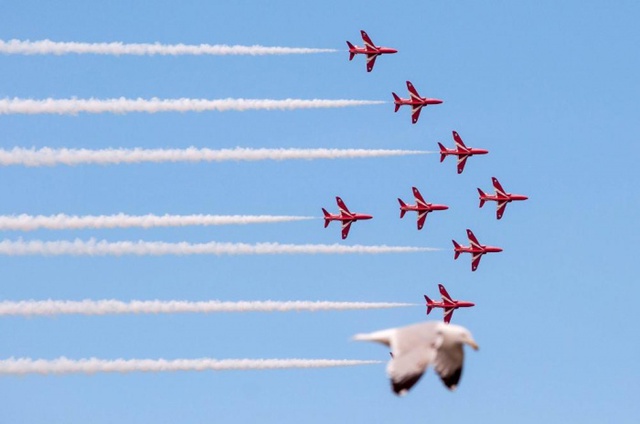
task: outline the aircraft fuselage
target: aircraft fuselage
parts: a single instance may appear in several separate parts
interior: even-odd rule
[[[443,100],[435,98],[421,98],[421,100],[406,99],[402,99],[394,101],[394,104],[401,106],[404,105],[419,106],[434,105],[443,103]]]
[[[364,54],[368,55],[373,54],[377,55],[386,54],[392,54],[397,53],[397,50],[392,48],[387,47],[377,46],[375,50],[371,49],[367,49],[366,47],[362,47],[354,46],[354,48],[350,48],[348,52],[355,54]]]
[[[350,216],[344,215],[332,215],[328,217],[324,218],[330,221],[352,221],[354,222],[360,220],[365,220],[372,219],[372,215],[360,214],[354,214]]]
[[[481,155],[489,153],[489,151],[485,149],[477,149],[473,148],[475,149],[470,149],[466,151],[462,150],[451,150],[441,151],[441,154],[445,155],[466,156]]]
[[[401,210],[410,211],[422,212],[424,211],[428,212],[442,210],[448,210],[449,207],[446,205],[436,204],[432,204],[430,203],[426,205],[428,206],[415,205],[411,205],[401,206],[400,208]]]
[[[463,246],[454,249],[456,252],[465,253],[477,254],[496,253],[504,251],[502,248],[498,247],[482,245],[481,248],[475,248],[472,246]]]

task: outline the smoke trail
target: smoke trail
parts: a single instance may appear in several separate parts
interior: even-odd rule
[[[56,256],[64,255],[81,256],[97,256],[148,255],[152,256],[171,255],[264,255],[287,254],[369,254],[404,253],[436,251],[441,249],[426,247],[415,247],[376,245],[368,246],[363,245],[317,244],[306,244],[302,245],[271,243],[259,243],[255,244],[210,242],[193,244],[185,242],[174,243],[137,241],[109,242],[104,240],[98,241],[92,239],[85,241],[77,239],[73,241],[26,241],[20,240],[14,241],[5,239],[0,242],[0,255],[17,256],[33,255]]]
[[[288,222],[315,219],[311,217],[302,216],[238,215],[164,215],[160,216],[151,214],[139,216],[126,215],[121,213],[116,215],[82,216],[73,216],[62,214],[50,216],[35,216],[23,214],[15,216],[0,216],[0,230],[9,230],[30,231],[43,228],[52,230],[83,229],[89,228],[94,229],[127,228],[136,227],[148,228],[157,227],[206,226],[233,225]]]
[[[133,112],[155,113],[160,112],[188,112],[221,111],[274,110],[284,110],[326,108],[338,108],[355,106],[376,105],[386,103],[382,101],[360,100],[338,100],[316,99],[311,100],[295,99],[274,100],[270,99],[235,99],[231,98],[210,100],[185,98],[177,99],[160,99],[156,98],[148,99],[128,99],[123,97],[111,99],[54,99],[50,98],[40,100],[13,98],[0,99],[0,115],[7,114],[48,114],[75,115],[79,113],[112,113],[121,114]]]
[[[321,301],[240,301],[234,302],[213,300],[209,301],[162,301],[158,300],[125,302],[116,300],[102,300],[94,301],[89,299],[80,301],[33,300],[25,301],[0,301],[0,316],[44,316],[77,314],[86,315],[131,314],[161,314],[194,313],[249,312],[334,311],[379,309],[385,309],[414,306],[415,304],[383,302],[343,302]]]
[[[11,358],[0,361],[0,374],[11,375],[38,374],[66,374],[77,373],[92,374],[102,372],[117,372],[121,373],[138,372],[210,371],[239,370],[289,369],[296,368],[321,368],[354,366],[376,364],[382,363],[381,361],[359,360],[298,359],[228,359],[218,360],[209,358],[168,360],[164,359],[124,359],[106,360],[94,358],[75,360],[62,357],[51,360],[24,358]]]
[[[94,150],[84,149],[50,148],[30,149],[15,147],[9,150],[0,149],[0,165],[6,166],[13,165],[20,165],[32,167],[42,166],[92,164],[108,165],[113,164],[125,164],[147,162],[159,163],[166,162],[212,162],[235,161],[289,160],[340,159],[381,157],[416,155],[435,153],[430,151],[370,149],[328,149],[324,148],[306,149],[286,148],[269,149],[263,148],[257,149],[236,147],[232,149],[214,149],[190,147],[185,149],[104,149]]]
[[[339,51],[334,49],[271,47],[256,45],[251,46],[233,45],[219,45],[201,44],[197,45],[146,43],[138,43],[126,44],[121,42],[99,43],[64,42],[55,42],[47,39],[39,41],[33,41],[12,39],[8,41],[0,40],[0,53],[9,54],[38,55],[90,54],[107,55],[169,55],[173,56],[184,55],[253,55],[251,56],[327,53],[331,53]]]

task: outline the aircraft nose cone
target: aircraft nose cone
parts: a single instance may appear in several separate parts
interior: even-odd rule
[[[443,100],[438,99],[434,99],[434,103],[437,104],[442,104],[443,102]]]
[[[528,200],[528,196],[522,196],[523,201],[524,200]]]
[[[397,50],[395,49],[389,49],[389,52],[392,53],[397,53]]]
[[[446,205],[442,205],[442,210],[447,210],[450,208]]]
[[[504,249],[497,247],[499,248],[495,248],[496,250],[496,252],[502,252],[503,250]]]

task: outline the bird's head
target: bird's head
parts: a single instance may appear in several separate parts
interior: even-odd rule
[[[445,327],[444,331],[446,335],[450,342],[457,343],[466,344],[470,346],[475,350],[479,349],[478,345],[473,338],[469,330],[461,326],[450,324]]]

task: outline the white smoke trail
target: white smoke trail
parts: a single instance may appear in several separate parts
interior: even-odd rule
[[[184,55],[250,55],[254,56],[326,53],[331,53],[339,51],[334,49],[275,47],[256,45],[249,46],[237,45],[218,45],[202,44],[196,45],[174,44],[144,43],[134,43],[128,44],[120,42],[100,43],[65,42],[55,42],[47,39],[38,41],[12,39],[8,41],[0,40],[0,53],[7,54],[40,55],[90,54],[107,55],[169,55],[173,56]]]
[[[88,374],[114,372],[122,373],[137,372],[210,371],[237,370],[250,370],[342,367],[376,364],[382,363],[381,361],[359,360],[300,359],[228,359],[218,360],[209,358],[168,360],[164,359],[123,359],[107,360],[94,358],[75,360],[61,357],[51,360],[24,358],[11,358],[0,361],[0,374],[9,375],[40,374],[64,374],[81,373]]]
[[[304,216],[238,215],[164,215],[160,216],[151,214],[139,216],[126,215],[121,213],[116,215],[78,216],[59,214],[51,216],[36,216],[23,214],[19,215],[4,216],[0,215],[0,230],[7,230],[30,231],[43,228],[52,230],[83,229],[89,228],[94,229],[129,228],[134,227],[148,228],[159,227],[208,226],[231,225],[239,225],[289,222],[315,219],[311,217]]]
[[[97,241],[93,239],[86,241],[78,239],[71,241],[26,241],[20,240],[14,241],[5,239],[0,242],[0,255],[17,256],[35,255],[54,256],[66,255],[79,256],[111,256],[134,255],[142,256],[181,255],[264,255],[287,254],[370,254],[405,253],[437,251],[442,249],[426,247],[419,247],[374,245],[370,246],[362,245],[287,244],[271,243],[259,243],[255,244],[210,242],[206,243],[192,243],[182,242],[176,243],[139,241],[135,242],[125,241],[119,242]]]
[[[317,148],[313,149],[279,148],[273,149],[261,148],[257,149],[236,147],[232,149],[215,149],[190,147],[185,149],[144,149],[140,148],[128,149],[103,149],[95,150],[85,149],[49,148],[31,149],[15,147],[9,150],[0,149],[0,166],[21,165],[29,167],[63,165],[98,164],[102,165],[125,164],[148,162],[158,163],[169,162],[211,162],[234,161],[289,160],[341,159],[384,157],[428,154],[435,152],[428,151],[372,149],[337,149]]]
[[[45,316],[78,314],[83,315],[140,314],[210,313],[237,312],[278,312],[301,311],[335,311],[381,309],[385,309],[415,306],[414,304],[385,302],[344,302],[322,301],[239,301],[235,302],[214,300],[210,301],[162,301],[158,300],[125,302],[116,300],[100,300],[96,301],[87,299],[82,301],[56,300],[0,301],[0,316]]]
[[[356,100],[339,100],[317,99],[310,100],[296,99],[275,100],[271,99],[235,99],[231,98],[210,100],[185,98],[175,99],[161,99],[157,98],[145,99],[128,99],[123,97],[110,99],[55,99],[51,98],[39,100],[15,98],[8,98],[0,99],[0,115],[13,114],[48,114],[75,115],[79,113],[110,113],[123,114],[133,112],[155,113],[160,112],[188,112],[221,111],[274,110],[285,110],[347,107],[384,104],[386,101]]]

